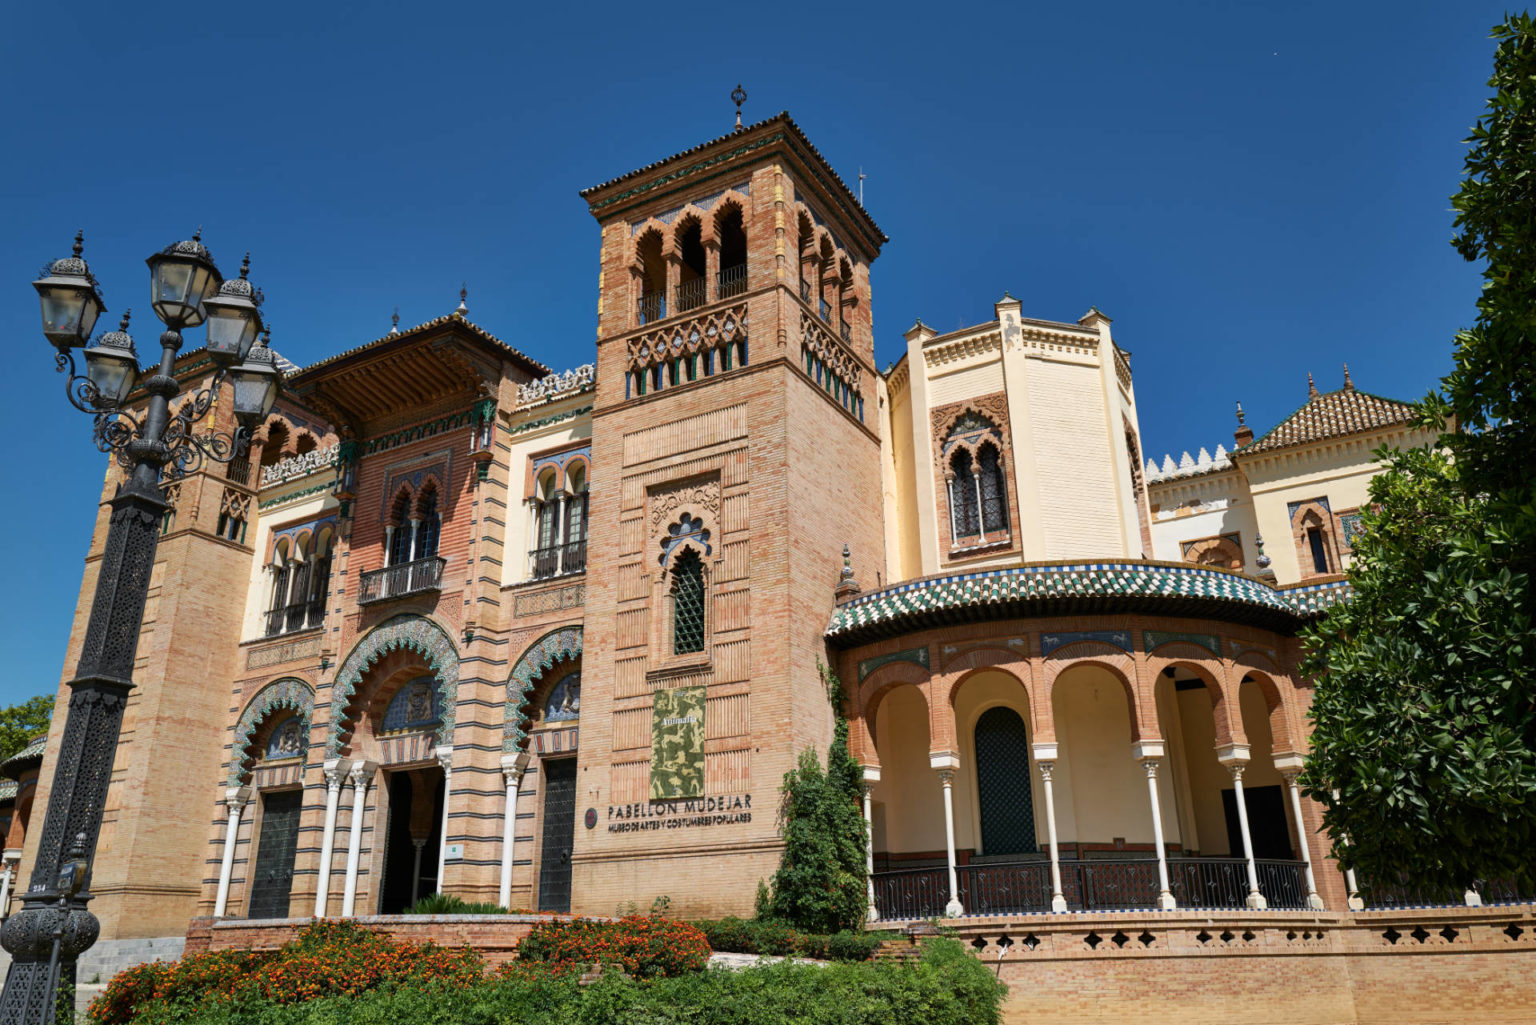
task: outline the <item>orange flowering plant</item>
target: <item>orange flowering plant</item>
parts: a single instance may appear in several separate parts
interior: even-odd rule
[[[518,947],[519,962],[541,962],[555,966],[614,964],[634,978],[670,977],[700,971],[706,966],[711,946],[704,933],[692,924],[655,915],[632,915],[613,921],[582,919],[564,922],[551,921],[537,924]]]

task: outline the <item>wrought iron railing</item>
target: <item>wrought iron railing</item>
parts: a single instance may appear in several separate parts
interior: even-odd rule
[[[538,548],[530,551],[530,574],[532,578],[537,579],[584,572],[586,567],[586,540],[581,540],[564,544]]]
[[[824,299],[818,299],[818,309],[820,317],[825,323],[830,323],[830,318],[831,308],[829,303]]]
[[[644,292],[638,300],[637,309],[637,316],[640,324],[647,324],[662,319],[666,316],[665,292],[661,291]]]
[[[1168,859],[1171,891],[1180,907],[1238,908],[1246,907],[1249,891],[1246,860],[1240,858],[1173,858]],[[1255,868],[1260,892],[1270,908],[1305,908],[1307,898],[1303,862],[1290,860],[1255,859]]]
[[[851,337],[852,333],[850,325],[846,321],[840,322],[840,335],[844,343],[851,343]]]
[[[745,293],[748,285],[747,267],[745,263],[723,269],[718,272],[718,298],[723,299],[730,298]]]
[[[1440,887],[1410,884],[1405,879],[1384,884],[1362,879],[1361,896],[1367,908],[1461,906],[1465,904],[1467,887]],[[1472,887],[1484,903],[1527,903],[1536,899],[1536,894],[1522,890],[1509,880],[1482,880]]]
[[[812,299],[812,290],[810,284],[802,278],[800,281],[800,295],[803,302],[809,304]]]
[[[690,281],[682,282],[677,286],[676,295],[676,307],[678,312],[683,312],[699,307],[705,303],[707,296],[706,290],[707,278],[701,277]]]
[[[324,600],[315,600],[273,610],[267,613],[265,636],[269,637],[312,629],[316,629],[322,626],[325,612]]]
[[[875,905],[882,919],[932,918],[943,915],[949,897],[947,868],[939,867],[909,870],[878,872],[873,875]]]
[[[1152,857],[1094,860],[1065,860],[1060,863],[1063,895],[1069,908],[1077,910],[1114,910],[1158,907],[1159,890],[1158,861]],[[1052,903],[1050,863],[1045,859],[994,863],[979,862],[956,867],[958,896],[967,915],[1010,914],[1049,911]],[[1168,868],[1172,893],[1179,907],[1245,908],[1249,892],[1246,863],[1242,858],[1203,858],[1169,857]],[[947,869],[943,866],[874,873],[875,904],[883,919],[935,917],[942,914],[949,898]],[[1270,908],[1302,908],[1307,905],[1303,862],[1286,860],[1256,860],[1255,866],[1261,892]]]
[[[1040,860],[1031,862],[995,863],[974,863],[956,868],[961,903],[968,914],[987,915],[1048,911],[1051,907],[1051,882],[1049,861]]]
[[[251,476],[251,464],[246,458],[238,457],[231,460],[226,467],[226,479],[242,485],[249,485]]]
[[[445,559],[434,556],[363,573],[359,581],[358,604],[367,604],[404,596],[440,589]]]

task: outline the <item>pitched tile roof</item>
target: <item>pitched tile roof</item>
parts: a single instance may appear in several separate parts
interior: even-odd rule
[[[1340,437],[1409,422],[1414,417],[1414,409],[1410,404],[1359,391],[1350,385],[1337,391],[1315,395],[1305,404],[1260,438],[1237,450],[1237,454],[1259,453],[1326,439]]]
[[[596,194],[614,185],[634,179],[678,160],[695,155],[726,141],[745,136],[771,125],[783,124],[798,142],[805,147],[831,176],[845,199],[871,229],[881,244],[890,240],[858,201],[851,189],[790,116],[787,111],[782,111],[772,117],[732,131],[675,154],[580,191],[579,195],[590,202]]]
[[[313,371],[341,361],[370,349],[418,335],[455,322],[475,336],[490,344],[513,362],[521,364],[525,369],[540,377],[550,374],[550,369],[459,314],[448,314],[394,334],[390,334],[325,358],[293,372],[285,371],[287,377],[307,375]]]
[[[825,636],[841,648],[879,637],[950,623],[1034,616],[1138,611],[1174,615],[1197,615],[1225,621],[1256,624],[1288,633],[1350,594],[1346,580],[1279,590],[1243,574],[1202,566],[1144,561],[1042,564],[917,579],[858,596],[835,609]]]
[[[22,771],[35,764],[40,764],[47,744],[47,733],[44,732],[35,737],[21,750],[0,764],[0,772],[13,779],[19,778]]]

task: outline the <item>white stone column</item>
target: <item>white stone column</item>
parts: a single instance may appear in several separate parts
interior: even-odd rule
[[[1346,882],[1347,898],[1347,907],[1353,911],[1363,910],[1365,905],[1360,895],[1355,872],[1350,868],[1344,868],[1343,873]],[[1331,794],[1336,803],[1341,794],[1335,788]],[[1347,844],[1347,834],[1341,837]]]
[[[438,746],[435,750],[435,755],[444,772],[444,784],[437,872],[437,892],[442,893],[446,892],[444,881],[449,830],[449,815],[453,751],[452,744]]]
[[[872,808],[872,790],[881,778],[880,765],[864,765],[863,770],[862,809],[866,839],[867,919],[872,922],[879,920],[880,916],[876,902],[873,875],[874,870]]]
[[[354,913],[366,793],[372,776],[372,765],[365,762],[353,764],[348,774],[353,788],[353,805],[350,825],[342,916],[351,918]]]
[[[564,548],[567,531],[566,526],[566,521],[569,496],[563,491],[556,496],[556,507],[554,529],[553,533],[556,573],[557,575],[565,573],[564,558]]]
[[[14,876],[22,853],[20,849],[5,849],[0,859],[3,868],[0,872],[0,922],[9,916],[9,906]]]
[[[226,913],[239,828],[244,806],[251,796],[250,787],[237,787],[226,790],[225,799],[228,819],[219,880],[214,911],[214,917],[223,917]]]
[[[1045,803],[1052,890],[1052,911],[1060,913],[1068,910],[1063,890],[1061,874],[1058,837],[1054,804],[1053,781],[1054,765],[1058,758],[1059,748],[1056,742],[1032,744],[1033,755],[1041,774],[1043,793]]]
[[[1298,845],[1303,863],[1308,907],[1318,910],[1324,909],[1324,903],[1317,890],[1306,828],[1299,789],[1298,778],[1303,766],[1302,755],[1283,755],[1274,759],[1276,769],[1280,771],[1285,782],[1289,805],[1294,821]]]
[[[321,918],[327,915],[330,880],[334,850],[334,842],[340,795],[348,763],[340,759],[327,759],[323,766],[327,798],[322,837],[322,844],[314,916]]]
[[[498,896],[498,903],[505,908],[509,908],[512,881],[515,837],[515,820],[516,804],[522,778],[530,759],[529,752],[523,751],[516,755],[505,755],[500,759],[505,782],[505,793],[502,852]]]
[[[413,906],[419,898],[419,887],[422,855],[426,840],[413,838],[412,842],[414,850],[413,859],[413,870],[411,902]]]
[[[947,917],[959,917],[965,912],[959,899],[954,832],[953,791],[954,775],[959,766],[959,758],[951,752],[930,753],[930,766],[937,771],[943,791],[949,890],[950,898],[944,910]]]
[[[1132,744],[1132,757],[1142,763],[1147,779],[1158,868],[1159,888],[1158,903],[1163,910],[1173,910],[1177,906],[1170,887],[1157,777],[1159,761],[1165,754],[1165,744],[1161,741],[1145,741]]]
[[[1230,744],[1218,750],[1218,760],[1229,770],[1234,782],[1234,797],[1237,808],[1244,858],[1246,862],[1249,892],[1245,903],[1251,908],[1262,909],[1268,905],[1259,888],[1242,781],[1243,772],[1249,760],[1249,749],[1247,745]]]

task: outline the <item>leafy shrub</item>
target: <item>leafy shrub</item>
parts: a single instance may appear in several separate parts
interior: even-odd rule
[[[92,1025],[147,1025],[180,1020],[188,1009],[202,1004],[256,1002],[285,1005],[336,995],[357,996],[389,983],[405,985],[463,986],[482,979],[484,962],[473,949],[445,949],[432,944],[403,943],[349,921],[319,920],[303,928],[294,939],[275,952],[228,951],[191,954],[176,962],[161,962],[138,966],[118,975],[88,1010]]]
[[[862,926],[867,914],[866,861],[868,837],[861,810],[863,769],[848,749],[848,722],[837,713],[833,743],[829,749],[825,771],[813,750],[802,751],[797,767],[784,775],[780,823],[785,846],[766,901],[760,890],[757,906],[758,917],[772,917],[811,933],[830,933]],[[835,710],[840,704],[841,684],[828,666],[819,666]]]
[[[420,898],[415,904],[403,910],[402,914],[433,915],[456,914],[509,914],[508,909],[493,902],[468,902],[453,894],[436,893]]]
[[[693,923],[705,934],[713,950],[771,956],[790,956],[847,961],[869,960],[879,945],[890,934],[848,930],[830,934],[804,933],[784,923],[770,919],[744,919],[728,917],[720,920],[697,921]]]
[[[883,1025],[912,1022],[924,1025],[998,1025],[1004,988],[989,969],[954,940],[937,939],[926,942],[921,958],[914,964],[887,962],[810,966],[787,962],[733,971],[715,969],[641,982],[612,971],[589,986],[580,986],[575,975],[523,971],[496,976],[466,987],[418,984],[383,987],[359,997],[332,996],[303,1004],[279,1005],[248,1000],[204,1002],[176,1019],[177,1025],[572,1025],[801,1025]],[[166,1020],[141,1018],[134,1025]]]
[[[631,915],[612,922],[581,919],[566,922],[552,921],[537,924],[518,947],[518,959],[567,966],[606,963],[617,964],[628,974],[637,978],[668,977],[702,970],[707,963],[710,946],[705,934],[693,925],[655,915]]]

